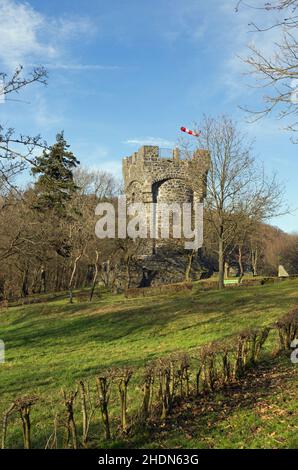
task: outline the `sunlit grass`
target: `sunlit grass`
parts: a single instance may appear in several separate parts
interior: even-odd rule
[[[0,364],[1,383],[0,411],[4,410],[14,398],[24,394],[35,393],[47,400],[50,396],[54,401],[58,399],[61,387],[72,388],[78,380],[95,376],[99,370],[109,367],[130,365],[138,370],[149,360],[180,350],[188,350],[209,342],[232,336],[236,333],[251,326],[267,325],[272,323],[298,301],[298,280],[278,284],[247,288],[235,288],[218,291],[201,292],[195,287],[193,293],[137,299],[125,299],[122,295],[116,296],[104,294],[101,300],[91,303],[75,303],[71,305],[65,300],[19,307],[14,307],[0,313],[0,338],[4,340],[6,347],[6,364]],[[41,413],[49,415],[49,410],[42,410]],[[133,380],[137,381],[139,375],[137,371]]]

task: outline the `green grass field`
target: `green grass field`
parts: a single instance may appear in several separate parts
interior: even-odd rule
[[[0,397],[0,413],[7,409],[12,400],[20,396],[34,393],[40,397],[40,404],[35,407],[32,413],[33,424],[39,422],[38,429],[32,431],[34,445],[43,447],[49,433],[52,420],[52,409],[60,399],[60,388],[73,389],[79,379],[92,379],[99,371],[109,367],[130,365],[136,369],[129,404],[131,410],[138,390],[138,370],[148,361],[175,351],[189,350],[216,339],[226,339],[247,327],[271,324],[298,302],[298,280],[290,280],[278,284],[247,288],[227,289],[223,292],[214,291],[200,292],[196,287],[192,293],[169,296],[140,299],[126,299],[122,296],[103,295],[102,299],[92,303],[75,303],[70,306],[65,299],[48,303],[9,308],[0,312],[0,338],[4,340],[6,347],[6,363],[0,365],[1,382]],[[262,441],[257,434],[248,441],[231,435],[231,429],[244,426],[253,410],[241,407],[229,416],[229,420],[236,418],[224,440],[220,432],[218,438],[212,437],[212,447],[249,446],[262,446]],[[189,439],[184,437],[184,430],[180,433],[176,430],[173,436],[170,431],[165,439],[156,437],[161,446],[190,446]],[[10,429],[9,446],[21,446],[21,433],[15,425]],[[198,430],[197,437],[190,440],[194,447],[208,446],[208,440],[203,442]],[[298,401],[290,402],[296,421],[296,436]],[[286,442],[272,441],[278,446],[293,446],[288,436]],[[148,442],[148,435],[143,443],[139,442],[134,445],[155,446],[154,442]],[[289,374],[291,387],[294,382],[297,390],[297,376]],[[289,367],[297,372],[296,366],[292,366],[289,359]],[[223,425],[230,426],[230,421],[223,421]],[[263,445],[269,445],[264,436]],[[212,410],[209,416],[212,423]],[[284,393],[291,388],[287,386]]]

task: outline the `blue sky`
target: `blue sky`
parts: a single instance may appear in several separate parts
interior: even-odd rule
[[[64,128],[66,138],[83,166],[107,170],[120,177],[122,157],[129,155],[144,143],[158,144],[162,147],[171,147],[178,141],[180,125],[191,127],[194,121],[200,121],[203,114],[218,115],[225,112],[235,118],[248,137],[255,140],[255,153],[263,162],[268,173],[276,172],[286,188],[286,196],[293,210],[298,207],[298,194],[297,175],[298,171],[297,146],[290,143],[288,134],[282,130],[282,124],[272,117],[254,124],[247,124],[245,113],[239,109],[239,105],[260,105],[260,92],[248,87],[248,78],[243,75],[245,68],[238,56],[244,56],[247,42],[254,42],[268,53],[272,52],[276,32],[272,31],[261,37],[250,32],[248,23],[255,19],[256,11],[244,8],[238,13],[234,12],[236,0],[115,0],[111,2],[99,0],[32,0],[25,2],[17,0],[0,0],[0,29],[1,33],[0,70],[10,71],[20,62],[28,69],[35,64],[45,64],[49,71],[48,87],[34,86],[18,97],[26,102],[8,101],[0,107],[0,121],[24,133],[41,135],[50,143],[54,141],[56,132]],[[298,231],[298,212],[271,221],[286,231]]]

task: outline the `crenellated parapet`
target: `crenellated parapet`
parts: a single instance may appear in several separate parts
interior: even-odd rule
[[[125,191],[128,199],[132,198],[141,202],[155,202],[156,197],[156,187],[161,191],[164,184],[167,186],[167,192],[171,193],[171,201],[177,197],[177,201],[181,201],[181,192],[185,187],[185,190],[191,191],[196,200],[201,200],[205,197],[206,191],[206,178],[210,164],[210,158],[209,153],[205,150],[197,150],[194,154],[191,159],[180,159],[180,153],[178,148],[172,150],[172,158],[160,158],[160,148],[156,146],[143,146],[129,157],[123,158],[123,174],[125,186]]]

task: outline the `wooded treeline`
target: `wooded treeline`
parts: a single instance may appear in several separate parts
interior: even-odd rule
[[[36,209],[36,188],[32,186],[23,191],[17,191],[13,189],[1,198],[0,223],[0,297],[10,299],[40,293],[69,290],[93,286],[99,282],[103,283],[107,288],[113,290],[117,284],[117,276],[126,276],[126,283],[130,275],[129,270],[138,255],[138,242],[108,239],[100,240],[96,237],[94,229],[96,221],[95,208],[99,201],[114,201],[119,191],[119,182],[107,172],[80,170],[75,171],[74,180],[77,186],[76,190],[65,204],[64,213],[58,216],[53,208],[42,212]],[[259,223],[251,227],[247,224],[240,240],[236,240],[227,247],[225,261],[241,275],[249,271],[256,275],[276,275],[278,265],[283,264],[290,274],[298,274],[298,235],[289,235],[269,225]],[[204,246],[199,253],[202,264],[202,272],[211,274],[218,269],[217,237],[206,217],[205,226]],[[127,266],[128,270],[119,270],[119,264]]]

